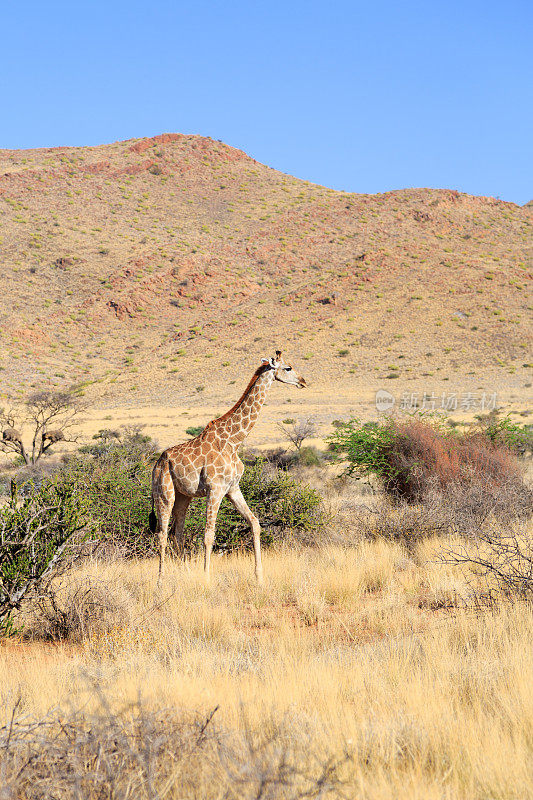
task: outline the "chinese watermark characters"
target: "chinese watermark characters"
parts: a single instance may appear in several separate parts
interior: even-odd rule
[[[497,392],[483,392],[479,394],[471,392],[443,392],[439,394],[433,392],[403,392],[398,401],[391,393],[383,389],[376,391],[375,403],[377,411],[381,413],[389,411],[395,407],[399,410],[404,412],[427,411],[438,411],[451,412],[460,411],[464,412],[477,411],[487,412],[494,411],[497,407]]]

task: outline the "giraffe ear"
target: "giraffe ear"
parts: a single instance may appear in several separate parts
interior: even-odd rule
[[[262,365],[271,363],[270,362],[270,360],[266,358],[262,358],[261,361]]]

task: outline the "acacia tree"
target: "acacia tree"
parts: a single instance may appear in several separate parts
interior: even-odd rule
[[[77,436],[72,435],[72,428],[76,425],[77,419],[83,408],[79,400],[72,392],[41,391],[29,395],[22,408],[5,410],[0,408],[0,425],[2,429],[2,437],[0,441],[0,449],[6,452],[18,453],[27,465],[34,464],[55,444],[60,441],[72,442],[77,440]],[[23,427],[29,427],[31,440],[26,448],[22,432]]]
[[[281,424],[278,423],[277,427],[283,434],[294,446],[297,451],[299,451],[305,439],[315,436],[317,431],[317,426],[312,420],[308,419],[304,420],[300,419],[295,421],[291,420]]]

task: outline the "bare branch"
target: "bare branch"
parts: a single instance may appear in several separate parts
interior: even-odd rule
[[[312,437],[316,434],[316,424],[308,418],[307,420],[288,421],[277,425],[278,429],[283,433],[284,437],[288,439],[294,446],[299,451],[305,439]]]
[[[471,536],[459,542],[455,542],[445,550],[442,559],[445,563],[469,566],[477,575],[487,581],[489,591],[486,596],[490,599],[498,593],[519,598],[531,599],[533,595],[533,550],[527,525],[516,520],[504,527],[486,520]]]

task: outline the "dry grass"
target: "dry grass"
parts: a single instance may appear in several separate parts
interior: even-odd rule
[[[17,703],[9,759],[4,759],[6,785],[17,786],[13,765],[36,754],[20,775],[34,788],[5,796],[44,797],[31,792],[56,770],[56,797],[313,797],[313,796],[391,798],[518,798],[532,796],[533,707],[530,689],[533,678],[533,612],[525,605],[504,604],[483,614],[474,614],[463,603],[475,579],[465,566],[461,570],[441,563],[437,558],[442,544],[436,539],[419,542],[410,554],[399,544],[378,539],[351,547],[267,553],[264,589],[254,586],[249,555],[216,559],[211,586],[204,585],[199,562],[172,564],[161,593],[155,591],[155,563],[90,563],[74,576],[73,588],[64,587],[62,604],[77,607],[70,639],[55,645],[42,641],[50,633],[50,619],[35,611],[25,620],[34,640],[4,645],[0,650],[1,722],[9,727],[13,707]],[[94,586],[98,596],[107,598],[106,613],[92,616],[89,591],[79,588]],[[208,727],[209,736],[196,745],[202,725],[215,707],[219,707]],[[114,796],[97,786],[111,776]],[[83,597],[89,598],[89,611],[80,610]],[[77,790],[71,775],[79,773]]]

